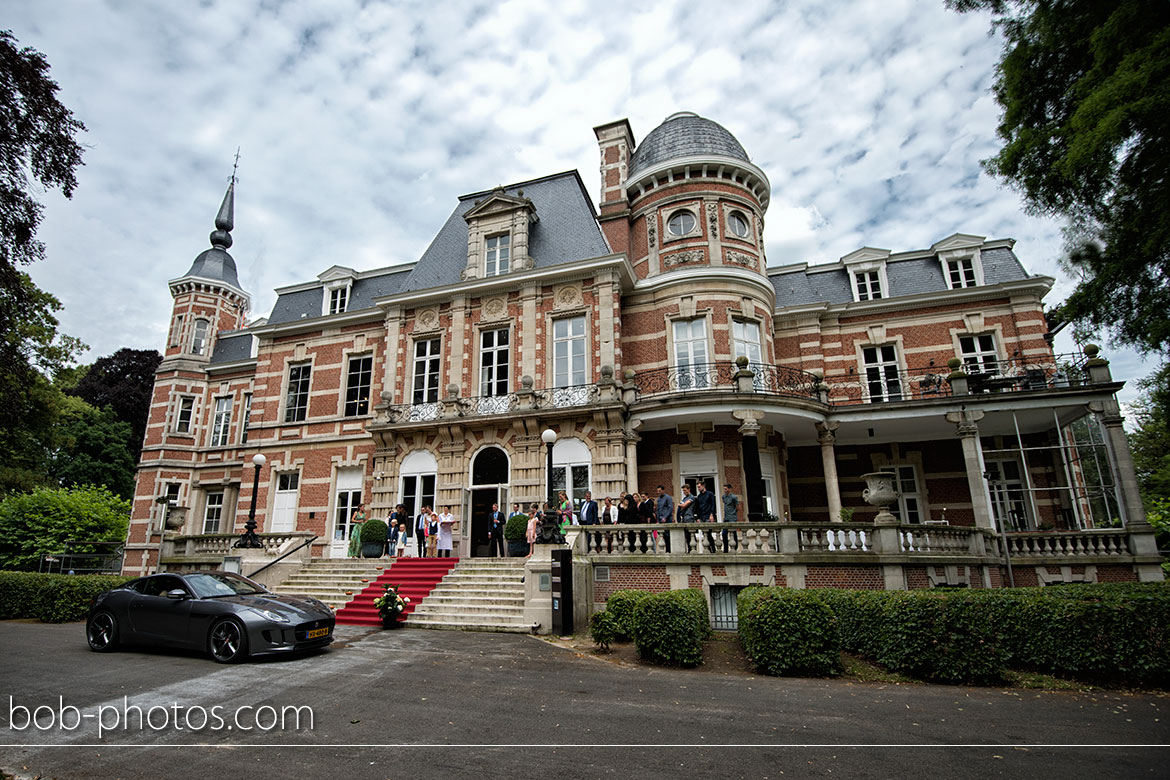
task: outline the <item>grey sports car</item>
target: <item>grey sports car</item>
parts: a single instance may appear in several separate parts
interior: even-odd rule
[[[97,595],[92,601],[86,623],[86,635],[91,650],[107,653],[121,645],[153,645],[194,649],[208,652],[216,662],[233,663],[250,656],[286,653],[325,647],[332,642],[335,618],[329,607],[314,598],[271,593],[259,584],[237,574],[215,571],[178,574],[158,574],[137,579]]]

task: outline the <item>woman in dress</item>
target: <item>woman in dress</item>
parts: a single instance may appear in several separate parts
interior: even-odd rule
[[[446,511],[438,516],[438,537],[437,548],[439,557],[451,557],[451,553],[453,548],[453,527],[455,523],[455,519],[450,511],[450,507],[445,507]]]
[[[533,503],[530,508],[526,534],[526,538],[530,546],[529,556],[532,555],[540,521],[540,512],[537,504]]]
[[[563,536],[568,530],[569,526],[573,524],[573,507],[567,496],[566,492],[562,490],[558,492],[558,508],[561,519],[561,532]]]
[[[408,545],[407,526],[405,520],[399,524],[398,540],[395,553],[395,557],[400,557],[409,556],[410,550]]]
[[[348,557],[355,558],[360,557],[360,548],[361,544],[360,539],[362,525],[366,520],[366,516],[364,510],[364,503],[360,503],[351,515],[350,522],[350,541],[348,549]]]

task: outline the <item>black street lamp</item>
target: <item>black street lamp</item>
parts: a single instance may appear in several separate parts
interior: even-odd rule
[[[560,544],[565,541],[560,529],[561,520],[553,486],[553,448],[557,438],[556,432],[549,428],[542,431],[541,440],[545,443],[547,450],[546,472],[547,494],[547,505],[540,524],[540,535],[538,539],[541,543]]]
[[[256,523],[255,518],[259,478],[261,469],[266,464],[266,457],[262,454],[257,454],[252,458],[252,462],[255,467],[254,478],[249,514],[244,533],[234,544],[233,548],[263,549],[263,544],[256,533]]]

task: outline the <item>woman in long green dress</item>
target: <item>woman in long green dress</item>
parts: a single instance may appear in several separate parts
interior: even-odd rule
[[[348,549],[348,557],[355,558],[360,557],[361,549],[361,544],[360,540],[362,524],[365,522],[366,518],[364,510],[364,503],[361,503],[354,511],[350,519],[350,541]]]

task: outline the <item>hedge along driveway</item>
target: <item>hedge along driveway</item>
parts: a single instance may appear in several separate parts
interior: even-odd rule
[[[134,578],[110,575],[81,575],[49,574],[26,572],[0,572],[0,619],[37,619],[51,623],[59,623],[83,620],[87,615],[92,598],[103,591],[113,588]]]

